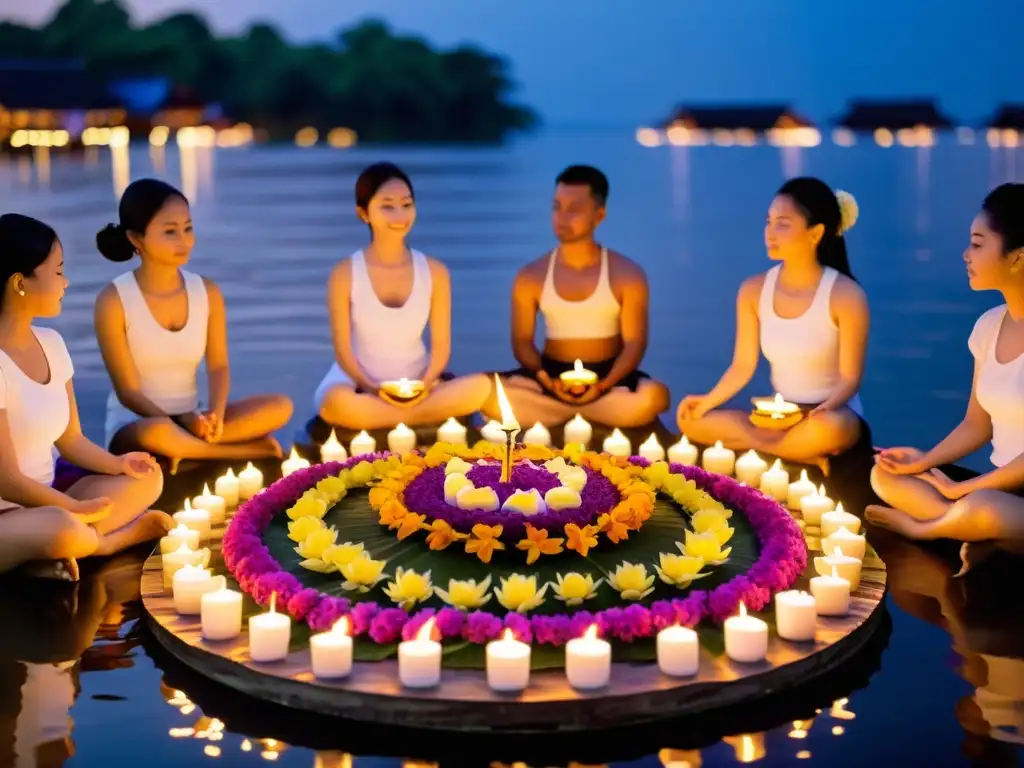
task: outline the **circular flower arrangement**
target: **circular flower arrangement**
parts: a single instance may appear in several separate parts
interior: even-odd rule
[[[457,448],[439,443],[423,454],[378,453],[298,471],[274,484],[238,509],[225,534],[222,547],[224,562],[243,590],[263,605],[276,593],[278,606],[316,632],[330,629],[343,615],[350,618],[353,635],[381,651],[363,658],[384,658],[397,640],[411,637],[432,616],[442,638],[454,645],[478,645],[496,638],[507,628],[526,642],[560,646],[596,622],[603,636],[629,643],[673,624],[694,626],[706,619],[715,624],[736,613],[741,602],[754,612],[767,607],[774,593],[789,588],[804,571],[808,555],[801,531],[783,507],[758,491],[696,467],[533,446],[516,451],[511,483],[500,483],[494,447]],[[469,484],[455,491],[451,475],[462,475]]]

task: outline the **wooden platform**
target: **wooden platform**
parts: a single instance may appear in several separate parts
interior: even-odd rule
[[[294,652],[283,662],[262,665],[249,661],[245,632],[234,641],[210,642],[202,640],[198,617],[178,617],[171,598],[163,592],[159,554],[146,562],[142,580],[143,604],[156,639],[175,657],[210,679],[248,695],[293,708],[354,720],[439,730],[524,732],[593,730],[606,726],[623,726],[727,707],[749,699],[795,687],[837,668],[864,646],[884,619],[885,565],[870,552],[846,618],[820,618],[816,643],[790,643],[772,635],[767,661],[757,664],[738,664],[702,649],[700,673],[692,679],[674,679],[661,674],[654,663],[615,663],[608,689],[583,694],[569,687],[562,671],[533,672],[528,690],[518,695],[495,694],[487,687],[483,670],[443,670],[441,686],[428,690],[408,690],[399,685],[396,661],[356,662],[351,677],[339,682],[319,681],[312,676],[308,649]]]

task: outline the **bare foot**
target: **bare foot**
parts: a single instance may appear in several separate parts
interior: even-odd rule
[[[963,576],[975,567],[989,558],[997,548],[996,542],[983,541],[981,542],[964,542],[961,547],[960,554],[962,565],[960,571],[952,578],[958,578]]]
[[[868,522],[887,529],[911,539],[931,538],[923,535],[926,524],[911,517],[902,511],[883,505],[868,505],[865,509],[865,517]]]
[[[102,537],[94,555],[99,556],[107,556],[123,550],[140,543],[153,540],[161,537],[174,526],[174,521],[170,516],[160,510],[148,510],[127,525]]]
[[[56,581],[77,582],[80,577],[79,567],[74,557],[63,560],[54,560],[38,561],[25,564],[21,569],[22,573],[30,577]]]

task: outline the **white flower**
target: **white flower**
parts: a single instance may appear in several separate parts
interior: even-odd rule
[[[859,215],[859,208],[856,200],[852,194],[843,190],[836,190],[835,196],[839,205],[841,216],[839,231],[839,235],[845,235],[854,226],[858,219]]]

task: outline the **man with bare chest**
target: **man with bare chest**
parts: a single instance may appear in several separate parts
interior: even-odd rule
[[[629,259],[595,242],[595,231],[605,217],[609,185],[606,176],[596,168],[581,165],[568,167],[557,177],[551,219],[559,245],[551,252],[525,266],[516,276],[512,296],[512,347],[521,367],[504,375],[507,394],[520,423],[562,424],[577,413],[598,424],[627,427],[647,425],[669,406],[668,389],[638,369],[648,343],[648,283],[641,267]],[[560,373],[572,369],[577,358],[598,377],[593,385],[570,392],[560,379]],[[545,339],[542,351],[535,346],[535,332],[538,314],[544,319]]]

